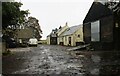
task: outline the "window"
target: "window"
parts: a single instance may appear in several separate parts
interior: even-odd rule
[[[77,36],[80,38],[80,35]]]
[[[91,41],[100,41],[100,25],[99,21],[95,21],[97,22],[92,22],[91,25]]]

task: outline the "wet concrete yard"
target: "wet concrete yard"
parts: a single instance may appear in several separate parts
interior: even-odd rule
[[[39,74],[50,75],[55,74],[60,75],[64,75],[81,76],[85,76],[89,75],[94,76],[104,75],[109,76],[114,76],[120,75],[120,52],[114,51],[67,51],[68,48],[72,48],[70,47],[61,46],[55,45],[38,45],[37,47],[33,47],[21,48],[10,49],[12,52],[12,54],[8,56],[3,56],[2,65],[2,73],[5,74],[19,74],[21,75],[26,74],[33,75],[31,74],[41,75]]]

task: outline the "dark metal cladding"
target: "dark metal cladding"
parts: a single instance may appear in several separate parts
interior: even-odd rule
[[[90,25],[92,24],[89,23],[85,23],[83,27],[84,40],[86,43],[90,43],[91,37],[91,32],[90,34],[91,30],[90,31],[91,27]]]
[[[106,6],[99,2],[93,2],[93,3],[90,9],[83,22],[83,29],[84,39],[85,43],[91,43],[92,47],[96,50],[104,50],[102,49],[107,50],[118,50],[120,49],[119,45],[120,47],[120,35],[119,37],[120,31],[120,27],[117,27],[116,29],[116,24],[115,17],[111,9],[107,8]],[[99,33],[100,39],[99,41],[93,41],[91,40],[92,36],[91,30],[92,28],[90,27],[94,25],[90,24],[93,23],[97,21],[99,21],[99,31],[100,29]],[[119,23],[118,24],[119,26]]]

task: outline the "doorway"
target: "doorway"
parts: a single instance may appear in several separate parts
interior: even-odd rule
[[[71,37],[69,37],[68,41],[69,39],[69,46],[71,46]]]

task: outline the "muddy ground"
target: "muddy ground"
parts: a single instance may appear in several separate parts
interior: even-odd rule
[[[50,75],[62,75],[81,76],[104,76],[102,75],[109,76],[119,76],[120,74],[120,52],[118,51],[88,51],[84,50],[74,51],[70,51],[66,50],[73,47],[70,47],[55,45],[38,45],[37,47],[33,47],[19,48],[10,49],[12,54],[7,56],[3,56],[2,59],[2,70],[3,76],[11,76],[9,75],[16,76],[28,76],[26,75],[34,76],[39,75],[37,76]]]

